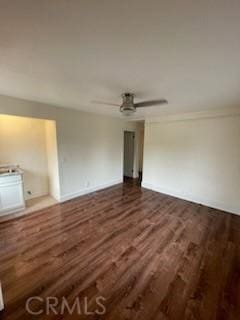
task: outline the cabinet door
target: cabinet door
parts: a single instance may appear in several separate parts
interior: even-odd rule
[[[3,186],[0,189],[0,209],[4,211],[13,208],[15,208],[24,206],[24,201],[23,196],[22,185],[21,183],[17,183],[15,184],[11,184]]]

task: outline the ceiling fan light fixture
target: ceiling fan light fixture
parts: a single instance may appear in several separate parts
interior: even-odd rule
[[[123,102],[120,108],[120,110],[125,116],[129,116],[136,112],[136,109],[134,105],[134,94],[130,93],[124,93],[123,95],[122,93]]]
[[[165,99],[161,99],[149,100],[136,103],[134,103],[134,94],[132,93],[127,92],[122,94],[122,105],[120,105],[120,112],[125,116],[129,116],[136,112],[137,109],[141,108],[149,107],[166,104],[169,102]],[[103,101],[97,101],[97,103],[110,105],[113,106],[119,106],[119,105],[111,103],[101,102]]]
[[[132,105],[133,106],[123,104],[120,108],[120,112],[121,111],[123,115],[128,116],[129,116],[136,112],[136,108]]]

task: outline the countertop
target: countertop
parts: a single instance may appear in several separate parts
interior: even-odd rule
[[[0,177],[10,176],[17,175],[21,175],[23,174],[23,170],[17,165],[0,165]]]

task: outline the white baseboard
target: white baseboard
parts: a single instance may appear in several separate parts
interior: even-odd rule
[[[30,200],[37,198],[43,197],[49,195],[49,192],[45,191],[47,192],[35,193],[30,195],[24,194],[25,201]]]
[[[1,282],[0,283],[0,310],[1,312],[4,308],[3,295],[2,291]]]
[[[90,187],[86,188],[84,188],[78,191],[73,193],[69,193],[64,195],[60,197],[60,202],[64,202],[71,199],[84,195],[90,193],[103,189],[113,186],[117,184],[119,184],[123,182],[123,179],[116,179],[118,180],[113,180],[106,183],[95,186]]]
[[[235,214],[240,215],[240,208],[224,203],[220,201],[213,201],[196,196],[192,194],[189,194],[180,192],[173,190],[166,189],[158,185],[152,184],[145,181],[142,182],[142,187],[148,189],[165,194],[178,198],[189,201],[207,206],[213,208],[223,211]]]

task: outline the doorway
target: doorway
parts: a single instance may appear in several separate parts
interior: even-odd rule
[[[135,132],[129,131],[124,131],[124,173],[124,177],[131,178],[135,177],[134,176],[134,154],[135,136]]]
[[[144,124],[143,120],[138,122],[129,123],[123,132],[123,180],[126,182],[133,182],[141,186],[142,179],[143,163],[143,156],[144,134]]]
[[[8,206],[3,207],[3,202],[0,198],[0,223],[17,216],[25,215],[52,205],[58,203],[60,199],[59,171],[57,146],[56,123],[54,120],[50,120],[0,114],[0,148],[1,152],[0,161],[0,165],[4,168],[15,167],[20,169],[21,173],[19,173],[17,178],[19,183],[14,190],[14,184],[6,189],[3,178],[0,190],[0,197],[6,194]],[[17,198],[14,192],[17,189],[20,196],[21,211],[16,205]]]

